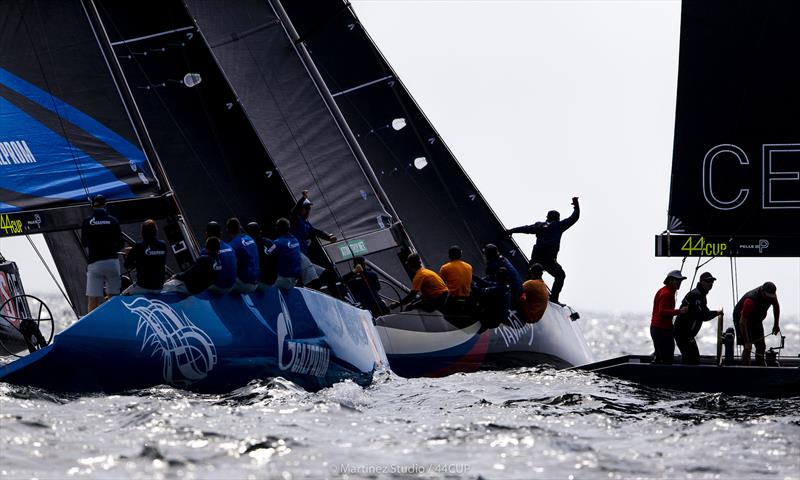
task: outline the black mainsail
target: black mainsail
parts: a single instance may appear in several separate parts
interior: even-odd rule
[[[800,77],[800,63],[785,52],[796,52],[800,42],[800,3],[780,0],[748,1],[684,1],[682,9],[678,90],[668,227],[665,233],[656,237],[656,254],[662,256],[800,256]]]
[[[343,0],[296,0],[290,1],[270,0],[277,13],[284,13],[283,21],[295,44],[306,51],[322,78],[325,88],[330,92],[371,167],[417,249],[430,265],[436,266],[446,262],[448,245],[461,244],[465,257],[481,272],[483,263],[480,250],[485,243],[497,243],[514,264],[523,271],[527,267],[524,256],[514,243],[503,235],[504,228],[482,196],[382,55],[359,21],[349,3]]]

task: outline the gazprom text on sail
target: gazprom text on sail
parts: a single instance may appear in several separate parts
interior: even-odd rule
[[[0,165],[24,164],[31,163],[36,163],[37,161],[24,139],[20,141],[0,141]]]

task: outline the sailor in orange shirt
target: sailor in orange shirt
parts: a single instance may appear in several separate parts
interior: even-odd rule
[[[408,295],[398,302],[394,303],[391,308],[396,308],[400,306],[409,305],[406,310],[417,309],[429,312],[443,309],[447,301],[448,293],[448,288],[438,274],[431,270],[424,268],[418,254],[412,253],[408,257],[406,262],[410,270],[415,272],[412,282],[412,288]]]
[[[471,290],[473,270],[470,264],[461,260],[462,255],[462,251],[459,246],[455,245],[450,247],[448,254],[450,261],[446,263],[440,268],[439,275],[445,283],[449,291],[448,302],[448,313],[460,313],[465,311],[467,307],[467,301],[470,295]]]
[[[536,323],[541,319],[548,305],[549,299],[549,292],[548,288],[542,279],[543,271],[542,264],[534,263],[529,266],[529,279],[523,283],[523,292],[520,299],[520,310],[527,323]]]

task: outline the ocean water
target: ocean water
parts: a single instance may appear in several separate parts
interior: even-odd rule
[[[166,387],[129,392],[123,395],[55,395],[44,391],[0,384],[0,476],[11,479],[116,478],[234,479],[301,478],[391,478],[578,479],[585,478],[800,479],[800,399],[768,400],[720,395],[682,393],[648,388],[592,374],[540,366],[499,372],[460,374],[440,379],[405,379],[384,371],[367,389],[348,382],[312,394],[285,380],[258,381],[226,395],[201,395]],[[585,314],[580,322],[597,358],[650,351],[646,315]],[[800,322],[787,318],[783,323],[791,355],[800,351]],[[713,331],[709,330],[700,341],[702,351],[713,352]]]

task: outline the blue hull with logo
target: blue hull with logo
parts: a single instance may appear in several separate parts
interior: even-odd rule
[[[281,376],[313,391],[347,379],[363,385],[370,383],[374,372],[387,366],[386,357],[368,312],[314,291],[300,288],[287,291],[272,288],[262,292],[216,296],[206,293],[188,298],[175,294],[115,297],[56,336],[52,345],[0,368],[0,381],[66,392],[115,392],[166,384],[203,392],[224,392],[237,388],[252,380]]]

